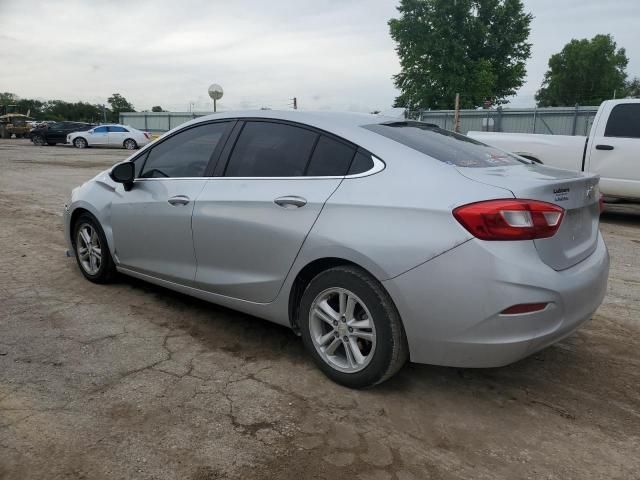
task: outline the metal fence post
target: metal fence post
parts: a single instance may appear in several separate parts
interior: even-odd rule
[[[148,124],[147,117],[148,117],[146,113],[144,115],[144,128],[146,132],[148,129]]]
[[[497,109],[497,118],[495,131],[500,132],[502,132],[502,106],[498,106]]]
[[[168,130],[171,130],[171,115],[169,114],[167,114],[168,126]]]
[[[574,136],[576,135],[577,121],[579,108],[579,104],[577,103],[576,102],[574,113],[573,123],[572,130],[572,135]]]
[[[535,134],[536,132],[537,111],[537,105],[535,108],[534,106],[533,119],[533,124],[532,133]]]

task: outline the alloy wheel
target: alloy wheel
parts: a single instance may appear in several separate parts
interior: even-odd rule
[[[362,300],[349,290],[335,287],[325,290],[318,295],[312,303],[309,315],[309,327],[312,340],[316,350],[324,361],[333,368],[343,373],[353,373],[363,370],[370,362],[374,355],[376,344],[376,335],[375,326],[369,310]]]
[[[87,223],[83,223],[78,230],[76,242],[77,253],[82,267],[88,275],[95,275],[99,272],[102,261],[102,249],[99,236],[97,232],[93,226]]]

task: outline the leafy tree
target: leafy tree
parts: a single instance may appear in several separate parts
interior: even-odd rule
[[[165,110],[160,106],[153,106],[151,110],[151,112],[165,112]]]
[[[402,91],[394,106],[412,109],[423,108],[453,108],[456,92],[461,94],[461,108],[471,108],[480,106],[486,98],[497,104],[504,103],[505,98],[514,94],[523,83],[526,72],[525,63],[530,56],[531,44],[527,43],[532,15],[524,12],[522,0],[401,0],[398,9],[401,18],[389,20],[391,36],[397,45],[396,50],[400,59],[401,72],[394,76],[395,85]]]
[[[631,81],[627,82],[625,90],[625,97],[631,97],[640,98],[640,77],[634,77]]]
[[[16,94],[8,92],[3,92],[1,93],[0,94],[0,105],[12,105],[17,104],[17,102],[19,98]]]
[[[16,105],[19,113],[28,114],[33,118],[37,120],[55,120],[60,121],[64,120],[73,121],[98,122],[103,120],[103,106],[91,104],[84,102],[68,102],[61,100],[50,100],[44,101],[33,99],[27,99],[21,98],[11,92],[0,93],[0,105]]]
[[[118,93],[115,93],[111,96],[107,100],[111,107],[111,117],[113,122],[118,122],[120,112],[135,112],[133,105],[126,100],[123,96]]]
[[[577,104],[587,104],[598,105],[604,100],[612,98],[615,92],[622,97],[625,90],[626,68],[628,61],[624,48],[618,48],[611,35],[597,35],[591,39],[572,40],[558,53],[551,56],[548,63],[549,69],[545,74],[540,90],[535,94],[539,106],[571,106]]]

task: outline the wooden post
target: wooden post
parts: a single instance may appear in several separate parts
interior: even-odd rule
[[[455,104],[454,125],[454,132],[459,132],[460,124],[460,95],[461,94],[457,93],[455,99]]]

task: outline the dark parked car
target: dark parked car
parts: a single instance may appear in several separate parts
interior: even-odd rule
[[[90,130],[95,124],[76,122],[57,122],[46,126],[33,129],[29,134],[29,136],[35,145],[54,145],[58,143],[66,143],[67,135],[73,132]]]

